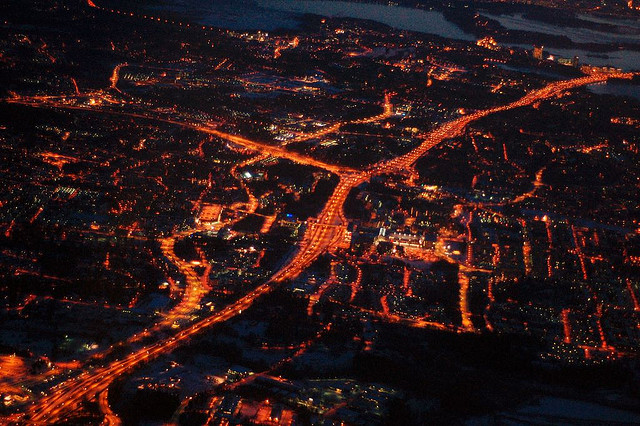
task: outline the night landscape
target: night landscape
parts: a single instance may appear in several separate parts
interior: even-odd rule
[[[402,0],[392,1],[270,0],[6,0],[0,3],[0,356],[0,425],[640,425],[640,0]]]

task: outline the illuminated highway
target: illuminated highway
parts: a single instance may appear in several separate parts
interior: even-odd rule
[[[635,73],[617,73],[603,74],[595,74],[570,80],[560,81],[551,83],[540,89],[532,91],[518,100],[506,105],[487,109],[474,112],[442,125],[423,137],[423,143],[408,153],[390,160],[381,162],[369,167],[368,171],[370,175],[395,172],[409,168],[430,149],[447,139],[455,137],[461,134],[468,124],[472,122],[493,114],[529,105],[557,95],[565,91],[578,87],[605,81],[611,79],[632,79]]]
[[[53,422],[74,411],[83,400],[92,398],[101,392],[105,391],[116,378],[132,370],[139,365],[171,351],[180,345],[187,342],[192,336],[213,325],[226,321],[248,309],[257,298],[270,291],[276,283],[295,277],[320,255],[343,236],[343,222],[342,206],[351,188],[364,181],[364,175],[353,175],[342,179],[315,223],[310,224],[297,253],[286,266],[276,273],[271,279],[237,301],[206,318],[188,326],[174,336],[144,347],[119,360],[90,372],[86,372],[74,379],[70,379],[54,388],[51,394],[43,398],[29,410],[30,417],[28,421],[38,423]]]
[[[303,142],[308,140],[320,138],[339,131],[344,126],[350,124],[367,124],[372,123],[390,118],[393,114],[393,105],[391,102],[391,95],[387,93],[384,98],[383,112],[377,115],[365,118],[353,120],[348,122],[339,122],[316,132],[314,132],[297,136],[282,143],[281,146],[285,146],[294,143]]]
[[[18,98],[5,99],[4,102],[39,108],[67,109],[123,116],[161,122],[212,135],[221,139],[263,154],[285,159],[301,164],[320,168],[336,174],[355,172],[357,171],[348,167],[327,163],[305,155],[296,153],[283,148],[251,140],[244,137],[220,131],[205,124],[196,124],[167,118],[159,114],[127,112],[116,110],[102,109],[97,105],[82,106],[66,104],[50,98],[35,97],[31,98]]]
[[[178,239],[185,237],[193,233],[195,231],[184,231],[186,232],[175,234],[168,238],[161,240],[161,248],[164,254],[179,270],[184,276],[186,281],[184,287],[182,298],[176,306],[165,314],[163,316],[162,320],[157,323],[155,329],[159,329],[170,325],[177,324],[178,321],[188,319],[188,315],[200,308],[200,302],[209,290],[208,281],[208,274],[210,267],[204,258],[197,262],[187,262],[181,259],[175,254],[174,247]],[[200,277],[195,271],[193,266],[205,266],[205,271]]]
[[[347,222],[343,212],[343,206],[350,190],[376,175],[408,169],[430,149],[446,140],[462,133],[466,126],[474,121],[495,113],[529,105],[573,88],[613,78],[630,78],[631,74],[600,74],[550,84],[541,89],[531,92],[519,100],[504,106],[475,112],[443,125],[423,137],[423,142],[410,152],[394,159],[378,163],[361,172],[344,167],[325,163],[306,156],[288,151],[281,147],[275,147],[250,140],[243,137],[222,132],[204,125],[199,125],[138,113],[129,113],[100,110],[96,111],[158,120],[207,133],[255,151],[324,169],[338,175],[340,180],[321,212],[316,218],[310,219],[296,254],[266,282],[227,307],[183,328],[174,335],[139,349],[123,358],[105,366],[86,371],[76,377],[54,387],[50,393],[30,407],[24,421],[38,424],[49,423],[64,419],[78,408],[84,400],[91,399],[104,392],[115,379],[130,372],[142,364],[170,352],[179,346],[186,343],[195,335],[212,326],[226,321],[240,314],[251,306],[255,300],[270,291],[278,283],[296,277],[323,253],[335,247],[344,238]],[[74,109],[89,111],[96,109],[60,104],[54,101],[38,99],[37,104],[21,99],[13,99],[8,101],[30,105]],[[463,311],[463,327],[472,328],[470,321]],[[406,321],[390,313],[385,316],[396,321]],[[189,296],[187,304],[197,299]],[[171,252],[171,247],[167,246],[165,252]],[[461,306],[466,306],[466,301],[461,300]],[[432,325],[425,321],[424,326]]]
[[[106,389],[98,395],[98,401],[99,407],[101,411],[105,416],[103,422],[102,420],[101,426],[120,426],[122,423],[118,416],[112,411],[108,401],[108,390]]]
[[[120,72],[122,68],[128,66],[128,64],[127,63],[123,63],[118,65],[114,68],[111,78],[110,76],[110,88],[122,93],[118,87],[117,86],[119,79]]]
[[[244,211],[250,214],[254,214],[259,206],[259,201],[253,194],[250,189],[246,184],[244,179],[238,175],[238,169],[242,168],[265,159],[270,156],[267,154],[258,154],[258,155],[241,162],[235,164],[231,169],[230,174],[236,177],[240,185],[245,191],[247,195],[248,199],[246,203],[238,203],[241,204],[245,204]],[[234,204],[231,209],[237,210],[237,208]]]

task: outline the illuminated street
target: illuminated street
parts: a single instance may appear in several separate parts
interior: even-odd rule
[[[566,3],[558,0],[401,3],[351,2],[155,2],[11,0],[1,8],[0,72],[6,81],[0,100],[0,264],[0,423],[10,425],[86,424],[91,425],[169,424],[173,425],[558,424],[634,424],[640,422],[637,386],[640,333],[640,214],[636,195],[640,178],[639,5],[636,1]]]

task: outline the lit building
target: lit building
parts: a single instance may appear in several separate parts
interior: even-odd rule
[[[204,204],[201,209],[200,216],[196,219],[196,223],[206,226],[212,227],[216,223],[220,221],[222,210],[222,206],[217,204]]]
[[[495,39],[491,37],[484,37],[476,42],[477,46],[485,48],[491,50],[498,50],[499,46]]]
[[[557,61],[560,64],[568,66],[571,66],[575,68],[579,68],[579,57],[575,56],[572,58],[558,58]]]
[[[543,46],[534,46],[533,49],[533,57],[538,60],[543,60],[544,48]]]

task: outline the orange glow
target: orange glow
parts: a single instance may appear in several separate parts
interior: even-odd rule
[[[492,114],[532,104],[573,88],[613,78],[630,78],[632,74],[611,73],[607,74],[595,74],[571,80],[553,82],[506,105],[467,113],[459,118],[441,125],[423,136],[421,144],[405,154],[373,165],[361,171],[326,163],[283,148],[260,143],[241,136],[223,132],[206,123],[185,122],[158,112],[129,112],[109,110],[104,105],[82,106],[70,105],[53,98],[14,98],[5,100],[10,103],[19,103],[35,107],[50,107],[88,111],[154,120],[211,135],[240,146],[246,149],[316,167],[337,174],[339,182],[319,215],[309,220],[307,229],[300,242],[297,253],[265,282],[233,302],[201,319],[185,325],[175,321],[184,318],[196,308],[206,290],[206,273],[201,277],[194,271],[193,266],[175,257],[174,248],[176,239],[186,235],[175,234],[161,241],[162,252],[186,276],[182,299],[156,326],[176,325],[177,329],[167,337],[160,337],[103,367],[97,367],[84,375],[69,379],[59,384],[54,391],[41,398],[29,407],[30,421],[36,424],[51,423],[63,419],[85,400],[105,391],[113,381],[140,364],[164,355],[185,344],[195,335],[212,326],[229,320],[251,307],[256,300],[270,291],[280,282],[296,277],[322,254],[335,248],[343,241],[347,222],[342,208],[351,189],[377,175],[411,169],[413,164],[431,149],[444,141],[461,134],[470,123]],[[421,319],[407,319],[391,313],[386,295],[381,298],[382,313],[371,311],[370,315],[384,316],[385,320],[401,322],[417,327],[429,327],[444,330],[458,330],[454,327]],[[468,304],[469,278],[462,270],[459,274],[459,303],[462,327],[459,331],[474,331]],[[389,94],[385,94],[383,112],[377,116],[360,120],[352,123],[368,123],[382,120],[393,113]],[[600,320],[602,306],[598,304],[598,326],[603,348],[612,349],[607,344]],[[117,90],[119,70],[127,64],[122,64],[113,69],[110,88]],[[361,272],[352,289],[352,297],[359,287]],[[342,123],[332,125],[331,131],[338,131]],[[87,0],[90,7],[96,7],[92,0]]]

